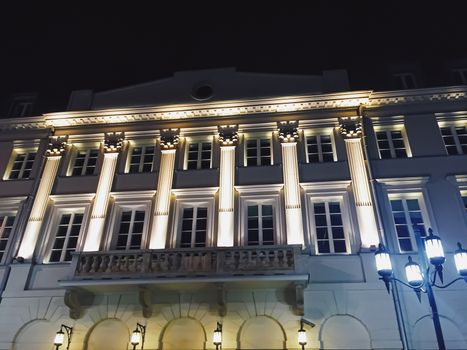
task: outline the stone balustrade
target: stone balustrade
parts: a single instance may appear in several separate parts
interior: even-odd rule
[[[297,259],[301,252],[301,245],[289,245],[284,246],[241,247],[150,250],[126,251],[83,252],[75,253],[73,257],[74,280],[92,279],[149,278],[166,278],[234,276],[249,275],[263,275],[292,274],[297,271]]]

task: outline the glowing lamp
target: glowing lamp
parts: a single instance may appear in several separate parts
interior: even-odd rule
[[[382,277],[387,277],[391,276],[393,271],[389,253],[387,251],[383,244],[380,243],[378,249],[375,253],[375,258],[376,266],[378,274]]]
[[[297,337],[299,345],[303,347],[303,346],[307,344],[307,336],[306,331],[302,328],[298,330]]]
[[[145,336],[146,330],[146,326],[139,323],[137,323],[135,330],[132,332],[130,340],[131,345],[133,345],[133,350],[135,350],[137,345],[141,344],[141,349],[143,349],[144,345]]]
[[[54,345],[56,350],[57,350],[64,344],[65,340],[65,331],[67,335],[67,345],[66,349],[69,349],[71,343],[71,339],[73,332],[73,328],[62,324],[60,327],[59,331],[57,331],[55,336],[54,339]]]
[[[429,229],[429,235],[425,239],[425,244],[426,254],[431,263],[435,266],[442,265],[445,261],[445,256],[444,251],[440,237],[434,235],[432,229]]]
[[[455,251],[454,256],[455,264],[458,272],[461,277],[467,278],[467,250],[462,248],[462,245],[459,243],[457,243],[459,249]]]
[[[217,350],[219,347],[222,343],[222,324],[218,322],[217,323],[217,328],[214,330],[213,335],[213,343],[216,347]]]
[[[141,340],[141,332],[137,329],[135,329],[132,333],[130,342],[131,342],[132,345],[139,345],[139,344]]]
[[[415,261],[414,263],[412,259],[409,255],[408,259],[408,263],[405,266],[406,277],[409,284],[413,286],[418,287],[422,285],[423,283],[423,277],[420,266]]]
[[[64,336],[65,336],[63,331],[61,330],[59,330],[56,334],[54,340],[54,344],[55,346],[59,346],[63,345],[64,341]]]

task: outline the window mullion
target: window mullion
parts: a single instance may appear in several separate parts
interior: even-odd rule
[[[191,239],[191,248],[194,248],[195,246],[196,227],[197,217],[197,211],[198,207],[193,207],[193,215],[192,222]]]
[[[458,153],[459,154],[463,154],[463,152],[459,139],[455,125],[452,125],[451,127],[451,131],[453,136],[454,142],[455,142]]]
[[[404,207],[404,213],[408,228],[410,234],[410,238],[412,246],[412,250],[414,251],[419,249],[418,248],[416,244],[415,235],[415,231],[414,233],[412,222],[410,216],[410,215],[407,204],[406,199],[402,199],[403,209]],[[417,247],[417,249],[414,248]]]
[[[64,241],[60,257],[60,260],[61,262],[65,260],[66,253],[67,249],[68,240],[71,233],[71,229],[73,225],[74,219],[74,213],[71,213],[70,220],[67,226],[67,231],[64,238]]]
[[[143,168],[145,152],[145,146],[141,146],[141,154],[139,163],[138,168],[138,172],[140,172],[141,173]]]
[[[132,209],[131,214],[129,227],[128,232],[127,240],[126,245],[126,249],[129,250],[131,246],[131,242],[133,229],[134,223],[135,218],[136,210]]]
[[[198,146],[197,159],[197,169],[201,169],[201,165],[202,149],[202,143],[198,142]]]
[[[392,135],[391,131],[389,130],[386,131],[386,135],[388,142],[388,144],[391,155],[392,158],[396,158],[396,154],[393,142]]]
[[[321,142],[321,135],[316,135],[317,145],[318,158],[320,163],[323,162],[323,158]]]
[[[26,151],[25,156],[21,165],[20,171],[18,175],[18,178],[21,179],[23,178],[24,169],[25,169],[27,161],[28,155],[28,154]]]
[[[262,211],[262,204],[259,204],[258,207],[258,245],[263,245],[263,229],[262,220],[263,216]]]
[[[334,244],[332,237],[332,233],[331,218],[329,207],[329,203],[328,201],[324,201],[325,205],[326,221],[328,233],[328,240],[330,248],[330,253],[335,253]]]

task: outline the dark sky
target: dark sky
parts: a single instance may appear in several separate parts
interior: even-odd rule
[[[446,59],[467,58],[467,8],[462,2],[438,1],[308,1],[312,5],[288,2],[265,2],[260,6],[252,6],[253,1],[242,5],[238,2],[218,2],[213,4],[197,1],[188,7],[181,1],[170,7],[155,6],[161,1],[126,1],[127,5],[119,5],[114,1],[107,6],[75,1],[63,1],[47,5],[45,1],[16,1],[0,5],[1,57],[0,95],[6,96],[12,93],[34,91],[51,96],[67,96],[70,90],[86,88],[97,90],[109,89],[168,76],[179,70],[234,66],[243,71],[308,74],[319,73],[324,69],[335,68],[355,69],[369,76],[382,64],[389,62],[420,62],[430,69]]]

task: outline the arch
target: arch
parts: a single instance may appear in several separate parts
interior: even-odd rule
[[[351,315],[333,315],[324,322],[320,330],[320,340],[323,349],[371,349],[371,341],[369,333],[363,322]]]
[[[127,325],[120,320],[115,318],[105,319],[99,322],[92,327],[87,334],[84,349],[89,350],[126,350],[128,347],[130,337],[130,333]]]
[[[282,326],[276,319],[268,316],[256,316],[245,321],[240,328],[238,336],[238,349],[286,349],[286,335]]]
[[[437,342],[431,315],[425,315],[416,321],[413,327],[412,337],[413,347],[417,349],[437,349]],[[444,316],[440,316],[440,321],[446,348],[453,349],[467,349],[467,342],[456,323]]]
[[[205,349],[206,339],[206,333],[202,324],[196,319],[187,317],[183,317],[172,320],[168,323],[161,334],[160,345],[161,349],[166,350],[182,350],[187,349],[194,350]]]
[[[49,350],[53,344],[54,336],[58,329],[55,324],[48,321],[44,319],[38,319],[30,321],[21,327],[17,333],[14,338],[13,345],[13,350],[28,350],[32,349],[39,350]]]

